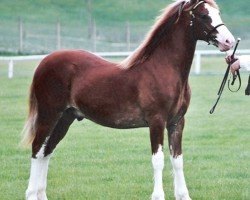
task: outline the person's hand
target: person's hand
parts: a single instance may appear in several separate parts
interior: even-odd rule
[[[236,71],[240,69],[240,62],[238,58],[236,57],[232,58],[230,54],[229,57],[228,55],[225,59],[228,65],[229,63],[230,65],[230,69],[232,74],[235,74],[235,70]]]
[[[227,63],[227,64],[231,64],[232,60],[232,59],[231,55],[227,55],[227,57],[225,57],[225,59]]]
[[[240,69],[240,62],[238,58],[237,60],[236,60],[231,64],[230,69],[232,74],[235,74],[235,70],[236,71]]]

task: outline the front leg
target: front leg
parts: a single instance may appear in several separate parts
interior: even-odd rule
[[[184,118],[183,118],[175,125],[173,125],[168,127],[169,147],[171,155],[170,158],[172,164],[173,170],[174,180],[174,184],[175,196],[176,200],[191,200],[186,184],[183,169],[183,165],[182,144],[182,136],[184,125]]]
[[[155,117],[149,122],[150,130],[150,135],[152,154],[152,162],[154,173],[154,190],[152,196],[152,200],[163,200],[165,199],[164,195],[162,178],[162,174],[164,166],[163,142],[164,138],[165,121],[161,118],[162,117],[157,116]]]

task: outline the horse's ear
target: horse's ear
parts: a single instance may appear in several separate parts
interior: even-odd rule
[[[194,6],[195,5],[200,1],[198,0],[191,0],[189,1],[185,4],[185,5],[183,10],[186,11],[187,11],[191,10]]]

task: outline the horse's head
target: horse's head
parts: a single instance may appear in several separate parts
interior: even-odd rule
[[[209,43],[211,43],[220,49],[220,51],[227,51],[232,48],[235,42],[235,40],[232,34],[231,33],[222,21],[218,7],[214,1],[212,0],[203,0],[205,1],[197,0],[188,0],[190,1],[186,1],[186,3],[184,7],[184,10],[189,11],[190,17],[190,27],[191,27],[193,31],[192,32],[194,38],[199,40],[203,40]]]

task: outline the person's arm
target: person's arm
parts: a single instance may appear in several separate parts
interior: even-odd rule
[[[239,63],[240,67],[246,70],[250,71],[250,55],[243,55],[238,57],[239,59]],[[233,62],[232,66],[234,64]]]
[[[230,68],[232,73],[234,74],[236,70],[240,70],[238,69],[242,68],[246,70],[250,71],[250,55],[241,55],[243,56],[238,56],[233,59],[232,60],[231,56],[227,56],[226,59],[226,61],[229,65],[231,62],[231,64]]]

